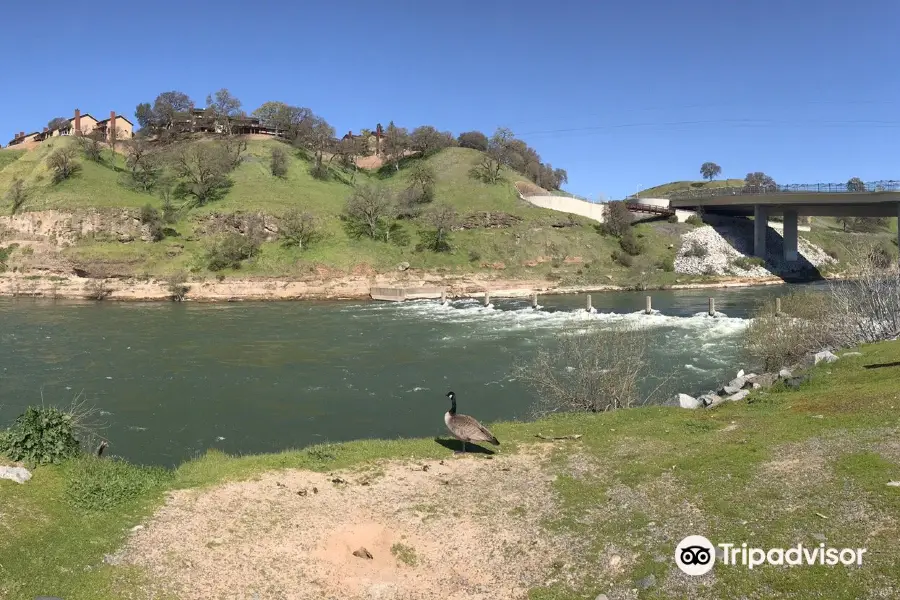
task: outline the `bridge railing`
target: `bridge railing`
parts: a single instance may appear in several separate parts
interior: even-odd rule
[[[820,183],[814,184],[785,184],[749,185],[729,187],[704,188],[678,191],[663,195],[671,199],[699,199],[732,195],[738,196],[798,193],[846,193],[875,192],[893,192],[900,191],[900,180],[882,180],[873,182]]]

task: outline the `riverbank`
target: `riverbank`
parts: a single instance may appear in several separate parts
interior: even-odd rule
[[[214,450],[173,470],[147,469],[113,460],[84,459],[37,469],[25,485],[0,480],[0,597],[55,595],[71,600],[175,598],[197,600],[233,595],[298,599],[329,597],[456,598],[597,598],[687,597],[701,599],[739,596],[861,598],[892,597],[900,585],[900,562],[894,533],[900,521],[900,495],[891,482],[900,480],[896,383],[900,344],[888,342],[861,348],[862,355],[815,367],[798,389],[755,390],[748,399],[704,411],[652,406],[599,415],[563,415],[536,422],[490,424],[502,444],[498,453],[453,457],[454,443],[426,439],[376,440],[320,445],[285,453],[231,457]],[[709,575],[686,578],[672,562],[676,543],[694,533],[714,542],[766,548],[808,547],[867,548],[861,566],[744,567],[717,563]],[[373,558],[352,554],[363,546]]]
[[[647,291],[662,290],[719,289],[775,285],[786,283],[781,278],[732,278],[706,282],[632,286],[604,285],[560,285],[537,279],[505,279],[485,275],[457,276],[450,277],[435,273],[405,273],[401,276],[394,274],[336,276],[331,278],[298,280],[271,278],[188,279],[184,284],[188,288],[183,299],[189,301],[217,302],[226,301],[325,300],[369,299],[372,287],[444,287],[449,298],[482,297],[486,291],[495,297],[526,297],[532,294],[572,294],[643,290]],[[64,299],[95,299],[129,301],[163,301],[173,299],[172,280],[124,278],[97,279],[63,274],[47,274],[41,271],[0,273],[0,297],[30,297]]]

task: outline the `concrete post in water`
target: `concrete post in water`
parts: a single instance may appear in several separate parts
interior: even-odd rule
[[[531,304],[532,308],[536,310],[538,307],[538,294],[535,292],[536,293],[532,293],[531,300]]]
[[[588,294],[586,298],[586,310],[589,314],[590,313],[592,309],[592,298],[590,294]]]
[[[649,314],[648,315],[652,313],[652,297],[648,295],[647,297],[646,295],[646,301],[645,314]]]
[[[781,299],[780,297],[776,297],[775,302],[775,312],[776,316],[781,316],[782,313],[781,308]]]
[[[441,294],[441,304],[444,305],[447,303],[447,294],[446,289],[442,289]]]
[[[709,306],[708,311],[709,316],[714,317],[716,316],[715,300],[713,297],[709,297],[708,302],[709,302]]]
[[[491,304],[490,303],[490,293],[487,291],[485,291],[484,300],[484,306],[486,307]]]

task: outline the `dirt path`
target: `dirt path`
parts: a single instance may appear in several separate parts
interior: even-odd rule
[[[144,528],[133,535],[118,560],[145,568],[159,589],[146,591],[175,593],[181,600],[209,600],[228,597],[298,600],[330,598],[351,599],[524,599],[530,586],[542,583],[553,561],[566,561],[571,550],[559,536],[544,535],[539,524],[556,506],[544,455],[537,448],[513,455],[488,458],[474,454],[438,461],[380,464],[375,471],[324,474],[302,471],[267,473],[256,480],[232,483],[206,490],[177,491]],[[353,553],[363,546],[373,558],[360,558]]]

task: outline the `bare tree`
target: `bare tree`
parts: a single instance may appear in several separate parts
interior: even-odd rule
[[[591,327],[586,333],[580,325],[567,325],[557,334],[553,343],[539,348],[531,362],[516,369],[516,375],[534,390],[539,399],[534,411],[536,416],[562,411],[599,412],[630,407],[641,403],[639,383],[649,375],[645,358],[648,346],[648,337],[645,331],[624,325],[608,328]]]
[[[604,215],[604,222],[601,228],[604,232],[617,237],[621,237],[630,231],[630,226],[633,220],[633,217],[624,201],[611,201],[606,204]]]
[[[129,170],[129,174],[133,184],[143,191],[148,192],[154,188],[161,170],[161,166],[158,157],[153,151],[153,146],[144,138],[135,138],[127,143],[125,147],[126,156],[125,163]]]
[[[862,192],[866,191],[865,184],[859,177],[854,177],[847,181],[846,188],[848,192]]]
[[[334,128],[322,118],[314,115],[298,124],[297,133],[295,143],[302,148],[313,154],[314,163],[310,171],[314,177],[323,178],[329,173],[323,162],[324,153],[332,148],[334,137]]]
[[[495,157],[486,153],[476,165],[472,168],[471,173],[472,177],[490,184],[496,184],[501,178],[502,163]]]
[[[300,125],[305,121],[314,116],[310,108],[298,107],[277,101],[268,101],[253,111],[252,115],[260,120],[261,124],[274,128],[277,135],[291,138],[295,136]]]
[[[247,140],[234,137],[229,135],[220,142],[227,158],[227,163],[230,170],[236,169],[242,161],[242,154],[248,148]]]
[[[426,157],[448,147],[451,143],[452,138],[448,139],[447,135],[438,131],[437,129],[431,126],[421,126],[414,129],[411,134],[409,141],[411,149],[420,152],[423,157]]]
[[[78,137],[78,142],[88,160],[99,163],[103,162],[102,149],[102,142],[104,135],[100,130],[96,129],[86,136]]]
[[[180,148],[175,157],[174,168],[178,176],[184,179],[179,185],[177,193],[183,197],[189,198],[188,206],[202,206],[222,196],[230,183],[227,175],[231,169],[231,158],[223,145],[219,142],[196,142]]]
[[[53,171],[53,183],[59,183],[73,176],[80,168],[79,163],[75,160],[76,152],[75,148],[71,146],[65,146],[55,150],[48,156],[47,160],[49,168]]]
[[[713,162],[704,162],[700,168],[700,172],[703,178],[707,180],[712,181],[716,177],[721,174],[722,170],[720,166]]]
[[[389,242],[392,222],[396,217],[397,207],[392,194],[386,187],[378,185],[362,185],[355,188],[348,199],[345,209],[344,219],[348,226],[348,232],[355,237],[367,236],[373,239],[383,239]]]
[[[434,197],[434,187],[436,180],[436,175],[434,169],[424,162],[417,162],[410,171],[408,182],[408,189],[412,191],[412,197],[419,203],[427,203],[432,201]]]
[[[319,219],[313,214],[309,212],[294,209],[286,213],[282,216],[279,226],[279,235],[284,246],[295,246],[302,250],[307,248],[321,237],[321,225]]]

